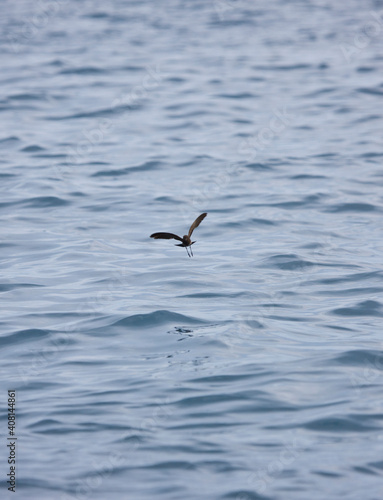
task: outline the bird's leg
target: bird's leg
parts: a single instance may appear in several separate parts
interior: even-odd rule
[[[190,257],[187,247],[185,245],[185,248],[189,257]]]
[[[192,248],[190,244],[190,248],[191,256],[193,256]]]

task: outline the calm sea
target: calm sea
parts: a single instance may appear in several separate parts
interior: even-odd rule
[[[0,294],[0,437],[0,497],[7,500],[318,500],[330,499],[377,500],[383,499],[383,267],[383,54],[383,1],[283,0],[179,0],[151,1],[3,0],[0,17],[0,191]],[[194,234],[193,259],[172,240],[152,240],[149,235],[160,230],[183,235],[201,212],[209,213]],[[8,390],[16,390],[14,435],[9,428]],[[14,442],[16,491],[9,491],[11,442]]]

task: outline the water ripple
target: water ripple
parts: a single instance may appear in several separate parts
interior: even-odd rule
[[[383,317],[383,306],[380,302],[372,300],[367,300],[358,303],[353,306],[334,309],[332,313],[341,316],[362,316]]]

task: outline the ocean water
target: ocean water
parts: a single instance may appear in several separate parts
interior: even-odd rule
[[[211,500],[317,500],[339,498],[373,500],[383,499],[383,349],[382,328],[383,306],[383,120],[383,1],[277,0],[146,1],[4,0],[0,16],[1,73],[0,122],[1,231],[0,326],[1,419],[0,496],[5,499],[40,500]],[[16,390],[16,493],[8,491],[9,467],[8,390]],[[150,240],[153,231],[170,231],[182,235],[201,212],[209,213],[194,234],[193,259],[172,240]]]

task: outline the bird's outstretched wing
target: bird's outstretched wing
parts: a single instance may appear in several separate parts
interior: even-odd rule
[[[156,239],[174,239],[178,240],[182,242],[183,240],[179,236],[172,233],[160,232],[156,233],[154,233],[149,237]]]
[[[207,216],[207,213],[203,213],[194,221],[189,230],[188,237],[189,235],[189,239],[190,238],[195,228],[197,228],[205,217]]]

